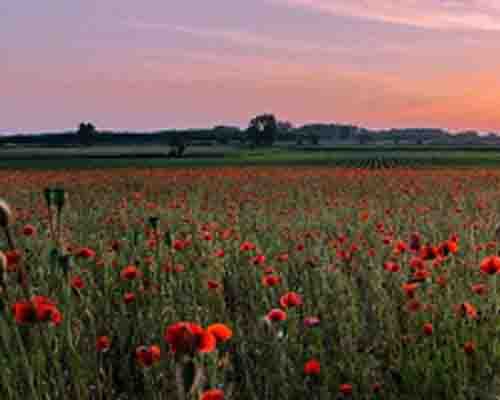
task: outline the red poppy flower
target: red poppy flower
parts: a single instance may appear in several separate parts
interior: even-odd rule
[[[427,336],[429,336],[433,334],[434,328],[433,330],[433,325],[430,323],[425,323],[423,326],[423,333]]]
[[[71,283],[70,284],[73,289],[77,289],[79,290],[84,288],[85,287],[85,283],[81,277],[79,276],[75,276],[71,279]]]
[[[198,353],[196,352],[205,353],[214,351],[216,346],[216,339],[214,335],[208,332],[198,325],[190,322],[178,322],[167,327],[164,336],[165,341],[169,344],[172,352],[175,353]]]
[[[304,366],[304,374],[307,375],[319,375],[320,373],[321,368],[320,363],[318,360],[314,359],[309,359]]]
[[[490,257],[485,257],[482,261],[480,265],[480,269],[483,273],[491,275],[496,274],[500,272],[500,257],[496,256],[488,256]]]
[[[302,297],[297,293],[295,292],[289,292],[280,297],[279,302],[281,306],[281,307],[286,308],[301,306],[303,303]]]
[[[21,259],[21,252],[18,250],[9,250],[4,253],[6,257],[7,261],[7,270],[10,271],[15,270],[15,268]]]
[[[216,324],[209,325],[206,330],[209,334],[211,334],[215,337],[217,342],[220,343],[228,341],[233,335],[232,331],[229,327],[224,324],[220,323],[216,323]]]
[[[402,286],[403,289],[405,293],[408,298],[413,298],[416,290],[419,286],[418,283],[404,283]]]
[[[384,270],[391,272],[396,273],[400,271],[400,267],[397,263],[390,261],[384,263]]]
[[[372,389],[373,393],[380,393],[382,388],[382,385],[379,383],[375,383],[372,385]]]
[[[339,387],[339,391],[344,395],[350,396],[351,394],[352,396],[353,389],[351,384],[341,384]]]
[[[484,295],[487,293],[488,289],[487,285],[483,284],[473,284],[471,287],[471,291],[476,294],[480,295]]]
[[[125,304],[129,304],[135,301],[136,300],[136,296],[135,294],[131,292],[124,293],[123,300]]]
[[[251,260],[252,264],[257,265],[262,265],[264,264],[266,260],[266,256],[262,254],[259,254],[251,258]]]
[[[79,249],[76,255],[79,257],[86,259],[90,259],[95,257],[96,253],[92,249],[84,247],[84,248]]]
[[[30,224],[23,226],[23,235],[29,237],[36,235],[36,228],[32,225],[28,225]]]
[[[110,349],[111,343],[109,337],[105,336],[101,336],[97,338],[96,343],[96,348],[98,352],[105,352]]]
[[[136,266],[130,265],[126,267],[121,271],[120,275],[123,280],[132,280],[140,276],[142,274],[141,273]]]
[[[219,288],[221,286],[220,283],[214,280],[209,280],[208,279],[207,284],[208,289],[215,290]]]
[[[458,316],[463,317],[467,317],[471,319],[476,319],[478,315],[477,313],[477,309],[471,304],[467,302],[464,302],[457,307],[457,312]]]
[[[219,389],[211,389],[204,391],[201,395],[200,400],[224,400],[224,394],[223,390]]]
[[[257,249],[255,244],[248,241],[244,241],[240,246],[240,251],[245,252],[253,250]]]
[[[265,318],[269,321],[272,322],[279,322],[283,321],[287,319],[287,315],[286,312],[280,309],[271,309],[267,314]]]
[[[318,317],[310,316],[304,318],[304,326],[308,327],[309,328],[316,326],[320,324],[320,320]]]
[[[147,368],[151,366],[159,361],[161,357],[161,352],[160,347],[156,346],[157,345],[153,345],[148,347],[144,346],[141,346],[137,348],[135,353],[137,362],[142,366]]]
[[[467,354],[472,354],[474,353],[476,349],[476,345],[475,342],[471,341],[469,341],[464,344],[464,352]]]
[[[419,300],[415,299],[412,299],[414,300],[410,300],[407,304],[406,307],[409,312],[417,312],[421,310],[422,310],[422,304]]]
[[[277,275],[267,275],[262,278],[262,284],[267,287],[273,287],[279,285],[281,282],[281,277]]]
[[[12,305],[12,310],[17,324],[28,324],[38,322],[48,322],[54,325],[59,325],[62,321],[62,316],[60,312],[57,308],[54,302],[43,296],[35,296],[30,300],[22,300]]]
[[[279,260],[277,261],[283,262],[287,262],[289,259],[289,254],[287,253],[283,253],[279,255],[278,255],[277,259]]]

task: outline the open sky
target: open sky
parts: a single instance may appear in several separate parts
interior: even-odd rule
[[[82,119],[92,121],[98,128],[144,130],[163,128],[207,127],[219,124],[246,125],[253,115],[263,112],[274,112],[279,119],[289,120],[298,125],[309,122],[344,122],[370,127],[441,127],[453,130],[470,129],[500,132],[500,0],[121,0],[7,0],[0,2],[0,132],[44,131],[75,128]]]

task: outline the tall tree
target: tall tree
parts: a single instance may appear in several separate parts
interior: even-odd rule
[[[78,136],[82,145],[89,146],[93,143],[97,133],[96,129],[94,125],[90,123],[84,123],[82,122],[79,126],[77,133]]]
[[[257,116],[251,120],[247,132],[249,139],[254,145],[259,146],[265,145],[266,146],[272,146],[276,138],[278,128],[277,124],[277,120],[273,114],[263,114]]]

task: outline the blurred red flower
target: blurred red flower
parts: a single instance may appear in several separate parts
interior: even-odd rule
[[[272,322],[278,322],[283,321],[287,319],[287,315],[286,312],[280,309],[271,309],[267,314],[265,318],[269,321]]]
[[[321,368],[320,363],[317,359],[311,359],[305,363],[304,368],[304,374],[307,375],[319,375],[320,373]]]
[[[27,324],[39,322],[48,322],[54,325],[59,325],[62,321],[62,316],[60,312],[53,301],[43,296],[35,296],[30,300],[22,300],[17,302],[12,305],[12,311],[17,324]]]
[[[161,357],[161,350],[159,346],[153,345],[148,347],[144,346],[141,346],[137,348],[135,353],[137,362],[144,367],[150,367],[159,361]]]
[[[96,343],[96,348],[98,352],[103,352],[108,351],[111,345],[111,342],[108,336],[101,336],[97,338]]]
[[[281,307],[286,308],[301,306],[303,303],[302,297],[297,293],[295,292],[289,292],[280,297],[279,302],[281,306]]]
[[[213,335],[216,339],[217,343],[220,343],[228,341],[233,335],[233,333],[231,329],[226,325],[221,323],[215,323],[217,324],[212,324],[208,326],[206,330],[208,333]]]
[[[211,389],[204,391],[201,395],[200,400],[224,400],[224,394],[223,390],[219,389]]]
[[[214,351],[216,346],[216,339],[214,335],[208,332],[198,325],[190,322],[178,322],[167,327],[164,334],[164,339],[170,346],[172,353],[187,353],[192,354],[200,352],[201,353],[206,353]]]

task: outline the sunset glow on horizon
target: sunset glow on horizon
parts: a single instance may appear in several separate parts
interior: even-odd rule
[[[297,125],[316,122],[353,124],[373,128],[408,127],[432,127],[459,130],[500,131],[500,2],[496,0],[257,0],[172,1],[154,0],[139,2],[130,0],[42,1],[35,2],[3,2],[0,7],[0,133],[34,132],[73,129],[82,121],[92,121],[99,129],[140,130],[210,127],[221,124],[245,126],[255,114],[270,112]]]

